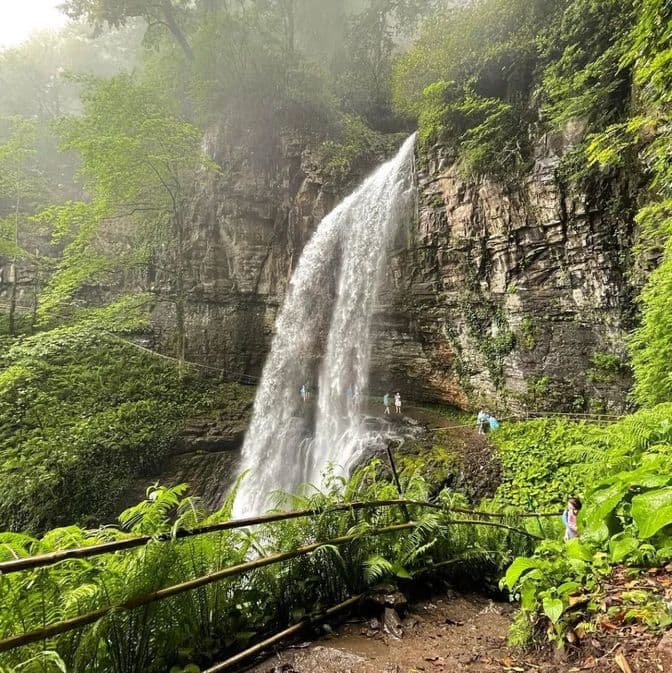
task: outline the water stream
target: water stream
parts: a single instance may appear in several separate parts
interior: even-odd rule
[[[304,482],[319,486],[325,470],[332,464],[337,472],[346,473],[372,437],[360,411],[362,395],[368,388],[371,324],[376,297],[384,270],[385,254],[414,195],[413,171],[415,136],[410,136],[394,158],[381,166],[322,220],[305,248],[293,275],[285,301],[276,323],[276,331],[255,400],[252,420],[242,448],[241,470],[250,470],[240,489],[233,512],[239,516],[260,513],[269,506],[268,494],[276,490],[295,492]]]

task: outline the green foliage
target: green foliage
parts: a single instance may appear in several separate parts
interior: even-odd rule
[[[451,141],[458,152],[465,172],[469,175],[489,174],[504,179],[514,173],[524,155],[523,147],[526,143],[526,136],[522,132],[512,105],[499,99],[480,96],[468,88],[461,93],[453,83],[439,82],[427,87],[423,93],[426,103],[419,116],[419,137],[421,144],[426,144],[442,138]]]
[[[183,0],[165,0],[158,4],[149,0],[135,0],[118,2],[118,0],[66,0],[63,5],[64,10],[72,19],[84,19],[89,23],[95,26],[98,31],[106,24],[113,27],[124,26],[130,19],[142,18],[151,26],[160,26],[168,30],[183,50],[185,55],[189,58],[193,58],[193,52],[180,25],[185,17],[185,13],[188,3]]]
[[[54,330],[14,342],[0,360],[0,471],[4,485],[0,500],[0,522],[3,529],[37,531],[74,521],[103,522],[110,517],[133,476],[158,464],[188,416],[201,413],[217,403],[237,414],[249,403],[249,392],[235,386],[219,386],[192,373],[180,383],[174,365],[137,348],[113,335],[101,331],[94,312],[87,317],[88,325]],[[117,308],[126,320],[127,303]]]
[[[540,86],[544,111],[553,125],[560,128],[569,120],[579,120],[591,130],[602,129],[611,121],[619,118],[627,104],[630,82],[629,71],[621,67],[621,61],[628,44],[634,2],[630,0],[573,0],[556,23],[552,23],[540,36],[542,54],[548,61]]]
[[[461,85],[473,80],[480,96],[499,96],[508,90],[518,95],[530,86],[530,68],[534,66],[535,38],[537,30],[556,14],[561,4],[551,0],[536,0],[530,3],[523,0],[479,0],[472,3],[454,6],[427,21],[421,34],[411,49],[399,59],[395,69],[393,84],[394,101],[401,111],[411,116],[418,116],[423,108],[423,92],[429,85],[442,81],[453,81]]]
[[[376,479],[377,467],[371,464],[348,482],[334,478],[328,479],[324,490],[305,495],[277,494],[278,504],[303,508],[327,508],[321,515],[272,523],[250,530],[232,530],[180,539],[173,537],[177,530],[229,520],[235,489],[219,512],[206,516],[196,499],[188,497],[185,486],[150,488],[145,501],[121,514],[121,526],[88,531],[72,526],[51,531],[38,540],[25,534],[3,534],[0,538],[0,560],[120,539],[133,535],[169,535],[165,541],[152,541],[145,547],[79,560],[70,560],[47,568],[4,576],[0,584],[0,637],[22,633],[102,607],[119,604],[156,590],[256,558],[345,535],[355,535],[354,541],[344,545],[321,545],[315,552],[201,587],[139,609],[114,611],[95,625],[8,653],[3,661],[9,668],[40,657],[57,665],[62,660],[70,673],[146,673],[203,668],[286,625],[319,612],[353,594],[362,592],[381,580],[394,577],[406,580],[427,573],[450,572],[454,577],[468,573],[477,578],[509,561],[512,553],[530,548],[521,536],[507,530],[458,524],[460,516],[447,508],[464,502],[447,492],[441,494],[442,509],[434,510],[410,506],[407,511],[417,524],[412,530],[382,535],[370,534],[377,529],[405,521],[405,511],[395,507],[361,510],[328,511],[329,506],[355,499],[366,500],[394,497],[394,486]],[[415,475],[404,484],[409,498],[423,499],[427,494],[427,485]]]
[[[533,318],[526,316],[521,322],[518,335],[517,336],[517,342],[521,344],[526,350],[532,350],[536,347],[538,334],[538,328]]]
[[[437,490],[441,485],[451,481],[458,475],[461,467],[458,455],[442,444],[432,444],[425,447],[418,442],[410,446],[404,445],[403,452],[396,457],[397,468],[400,473],[407,478],[418,473],[425,481]]]
[[[636,465],[638,460],[648,460],[649,453],[656,456],[671,438],[670,421],[672,410],[669,404],[663,404],[626,417],[609,426],[555,419],[543,419],[502,425],[498,432],[492,436],[504,469],[504,478],[495,499],[503,505],[525,506],[529,504],[542,508],[564,505],[568,496],[593,490],[597,482],[610,475],[624,474],[627,483],[628,468]]]
[[[380,159],[387,157],[402,139],[401,135],[384,135],[374,131],[365,125],[359,118],[351,116],[345,116],[342,121],[342,129],[339,139],[326,141],[319,148],[319,160],[320,170],[338,185],[361,175],[364,169],[370,166],[373,157]]]
[[[93,80],[83,92],[84,116],[60,120],[59,131],[63,138],[63,149],[79,151],[83,161],[81,172],[87,186],[95,195],[115,208],[124,207],[128,217],[151,211],[154,220],[171,215],[187,196],[186,181],[196,170],[210,164],[200,150],[201,134],[196,127],[178,116],[168,99],[153,87],[126,75],[120,75],[109,80]]]
[[[502,504],[526,508],[532,507],[538,511],[560,506],[570,494],[583,491],[584,479],[589,478],[586,468],[586,461],[594,458],[594,452],[607,444],[608,440],[602,430],[588,424],[567,422],[563,420],[541,419],[520,423],[504,423],[491,439],[495,443],[504,469],[503,482],[497,492],[496,501]]]
[[[668,242],[664,260],[652,273],[642,295],[642,324],[631,339],[630,345],[636,380],[634,395],[640,403],[651,405],[672,399],[672,382],[668,374],[668,358],[672,356],[672,341],[670,337],[672,328],[672,320],[670,316],[669,303],[672,296],[672,242]]]
[[[587,378],[592,381],[608,383],[616,381],[627,372],[627,368],[621,357],[612,353],[608,353],[597,352],[593,356],[590,368],[587,373]]]
[[[626,165],[632,156],[638,156],[651,178],[649,194],[638,214],[637,220],[641,228],[639,254],[643,260],[660,259],[661,263],[650,276],[641,297],[642,307],[642,323],[630,342],[636,382],[634,394],[638,402],[651,405],[672,399],[665,358],[670,354],[671,346],[668,313],[664,308],[669,303],[672,292],[669,237],[672,230],[672,163],[670,159],[672,148],[672,134],[669,123],[672,100],[670,93],[670,67],[672,52],[669,43],[669,32],[672,25],[672,11],[668,5],[658,0],[642,0],[635,5],[634,22],[625,39],[621,39],[620,67],[622,71],[631,69],[636,87],[632,115],[627,121],[613,124],[592,138],[588,150],[589,160],[602,167]]]
[[[584,493],[583,506],[579,519],[580,538],[565,544],[550,540],[539,546],[532,557],[520,557],[509,567],[502,583],[520,598],[523,613],[516,622],[522,633],[512,632],[512,638],[524,643],[530,615],[540,616],[549,624],[548,635],[561,647],[565,630],[577,618],[567,610],[584,595],[596,592],[602,579],[611,573],[614,565],[656,566],[668,563],[672,556],[672,406],[666,404],[641,411],[605,428],[555,421],[532,421],[511,429],[504,426],[493,439],[498,440],[507,478],[497,494],[495,501],[522,501],[535,499],[542,505],[559,505],[569,494]],[[632,619],[639,619],[653,628],[662,628],[669,620],[648,598],[634,595],[624,599],[634,602],[628,613]],[[539,490],[544,482],[548,491],[545,497]]]
[[[421,143],[426,144],[439,140],[449,143],[454,147],[467,172],[473,175],[488,175],[505,180],[510,179],[526,166],[529,156],[529,127],[535,119],[529,113],[529,102],[539,61],[537,41],[540,30],[552,22],[564,3],[537,0],[530,2],[503,0],[480,0],[475,2],[454,6],[428,21],[416,43],[397,61],[393,81],[394,102],[400,112],[418,119]]]

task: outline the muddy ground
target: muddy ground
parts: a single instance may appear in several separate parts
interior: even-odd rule
[[[278,650],[263,662],[247,670],[251,673],[580,673],[587,670],[596,673],[672,673],[672,668],[663,662],[656,648],[660,637],[642,637],[641,633],[606,633],[595,638],[592,646],[560,655],[551,647],[523,654],[509,650],[506,642],[507,632],[515,613],[515,607],[472,594],[458,595],[448,590],[442,596],[415,604],[405,614],[397,627],[386,628],[382,618],[352,621],[336,627],[317,640],[298,643],[284,650]]]

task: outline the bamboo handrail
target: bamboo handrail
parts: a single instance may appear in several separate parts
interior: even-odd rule
[[[16,636],[0,641],[0,652],[7,651],[86,626],[97,621],[111,613],[122,610],[130,610],[162,600],[218,581],[230,577],[248,572],[255,569],[307,554],[327,545],[339,546],[358,539],[359,534],[350,534],[325,541],[308,544],[287,552],[282,552],[239,564],[140,596],[134,597],[119,605],[109,606],[53,624],[38,630]],[[538,539],[536,535],[522,529],[518,529],[499,522],[470,520],[453,520],[446,523],[469,525],[482,525],[503,528],[529,537]],[[397,524],[367,531],[367,535],[380,535],[417,527],[417,522],[412,521],[407,523]]]
[[[307,626],[323,620],[334,614],[354,605],[362,599],[365,594],[359,594],[348,599],[326,610],[325,612],[318,616],[307,618],[248,648],[218,664],[207,669],[202,673],[220,673],[243,661],[291,635],[297,633]]]
[[[425,507],[464,514],[500,518],[509,518],[539,516],[546,517],[559,516],[559,513],[535,513],[523,512],[510,515],[497,512],[488,512],[459,508],[444,507],[437,503],[405,499],[392,499],[366,502],[345,503],[324,508],[317,508],[267,514],[255,517],[242,518],[192,529],[181,529],[172,535],[168,534],[153,537],[148,535],[140,536],[82,547],[56,551],[45,554],[26,557],[0,563],[0,574],[8,574],[52,565],[65,560],[90,558],[94,556],[141,547],[153,541],[165,542],[174,539],[182,539],[198,535],[291,519],[318,515],[331,512],[363,509],[367,508],[408,505]]]
[[[319,515],[325,513],[348,510],[360,510],[368,507],[389,506],[408,504],[424,505],[433,508],[439,508],[439,505],[417,501],[395,499],[366,502],[345,503],[328,507],[274,513],[232,520],[191,529],[181,529],[172,534],[167,533],[157,536],[145,535],[88,546],[56,551],[41,555],[30,556],[0,563],[0,575],[51,565],[65,560],[86,558],[142,546],[154,541],[162,542],[239,528],[297,518]]]
[[[124,603],[113,606],[109,606],[50,625],[38,630],[15,636],[0,641],[0,653],[11,650],[89,625],[114,612],[124,610],[130,610],[146,605],[213,583],[226,578],[245,573],[255,569],[308,554],[326,545],[338,546],[353,541],[359,537],[356,533],[302,546],[290,551],[275,554],[232,566],[179,584],[160,589],[151,593],[129,599]],[[380,535],[417,527],[417,522],[410,522],[367,531],[366,535]]]
[[[489,521],[450,519],[445,521],[445,523],[450,524],[479,525],[497,527],[521,534],[534,539],[543,540],[544,538],[523,529],[522,529],[498,522],[493,521]]]

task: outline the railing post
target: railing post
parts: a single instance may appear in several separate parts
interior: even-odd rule
[[[391,441],[386,441],[386,450],[390,466],[396,486],[399,496],[403,499],[404,495],[401,486],[391,448]],[[403,515],[406,521],[410,521],[410,516],[407,508],[405,504],[401,504],[400,507]]]

